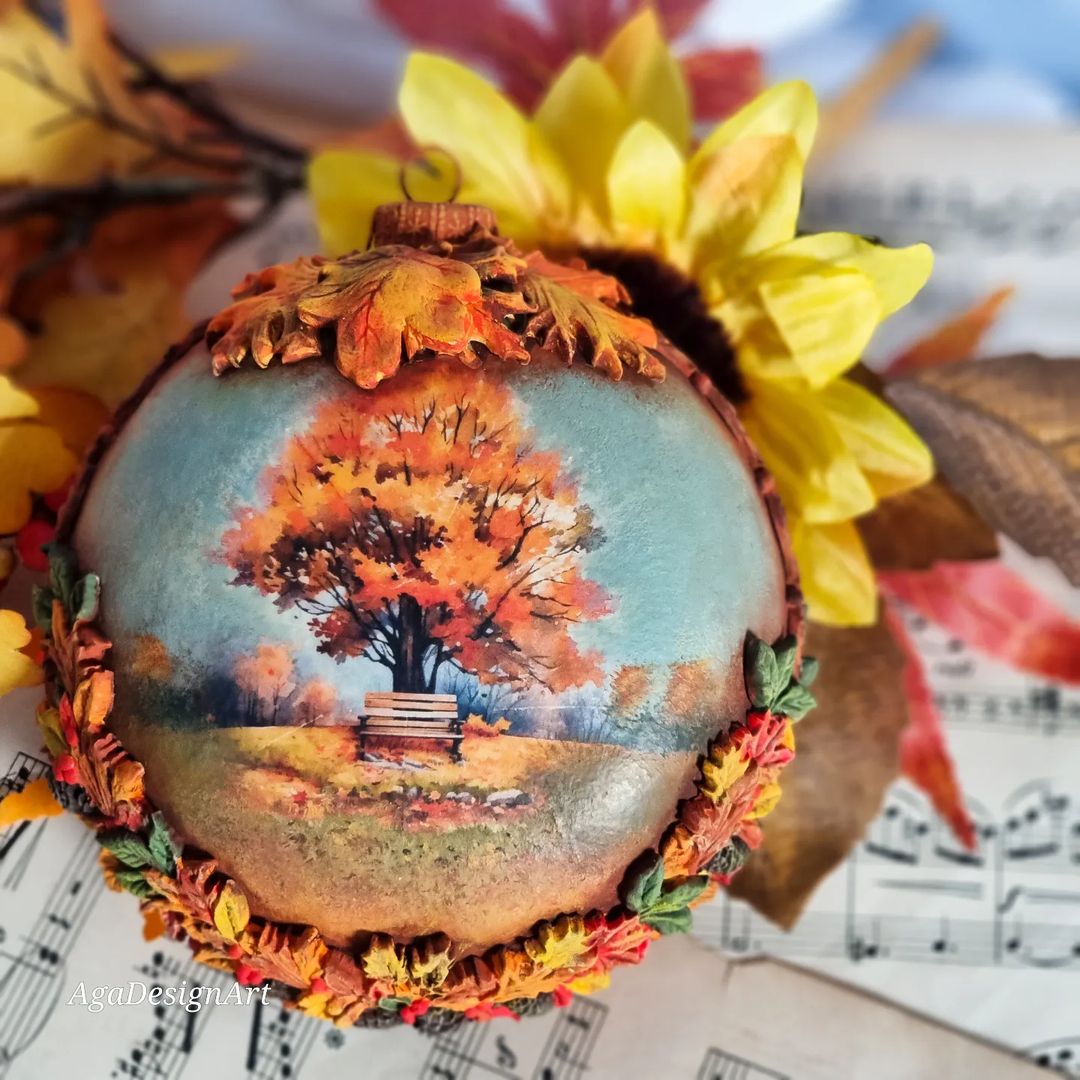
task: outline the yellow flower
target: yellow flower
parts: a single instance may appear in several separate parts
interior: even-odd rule
[[[653,254],[695,283],[709,312],[726,331],[748,399],[739,408],[749,432],[774,475],[789,517],[810,615],[836,626],[869,624],[877,617],[874,574],[854,521],[884,498],[928,481],[934,469],[930,453],[907,424],[878,397],[843,376],[857,363],[879,322],[911,300],[929,276],[933,257],[925,244],[894,250],[842,232],[795,237],[804,168],[816,128],[816,103],[809,87],[796,81],[772,87],[693,147],[686,85],[649,9],[623,26],[599,59],[578,55],[558,76],[532,117],[525,116],[480,76],[450,61],[421,53],[409,58],[399,99],[404,124],[418,147],[436,145],[456,159],[462,174],[461,200],[486,204],[496,211],[502,230],[523,245],[559,254],[615,249]],[[334,254],[366,245],[374,206],[401,198],[398,161],[378,153],[331,149],[314,158],[309,179],[325,246]]]

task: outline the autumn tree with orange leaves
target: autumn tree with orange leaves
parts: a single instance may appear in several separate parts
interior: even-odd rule
[[[600,654],[579,649],[570,633],[572,625],[604,616],[611,611],[606,591],[581,573],[580,556],[603,540],[558,454],[539,450],[517,416],[511,392],[494,380],[439,360],[404,368],[373,395],[350,393],[320,407],[309,430],[288,440],[281,458],[262,475],[260,505],[239,509],[221,544],[223,557],[236,573],[233,583],[255,588],[285,610],[295,608],[307,615],[321,651],[339,660],[362,656],[391,670],[394,692],[432,692],[443,669],[456,668],[486,683],[504,681],[519,689],[538,684],[554,693],[601,680]]]

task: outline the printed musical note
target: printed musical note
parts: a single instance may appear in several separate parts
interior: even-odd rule
[[[20,791],[30,782],[48,774],[49,765],[44,761],[20,751],[15,757],[7,772],[0,780],[0,799],[13,792]],[[30,829],[32,823],[23,821],[7,826],[0,830],[0,863],[9,858],[15,850],[19,841]],[[18,881],[11,883],[5,882],[5,887],[17,887]]]
[[[247,1072],[257,1080],[295,1080],[312,1049],[321,1028],[321,1022],[297,1012],[286,1010],[280,1002],[265,1004],[257,997],[252,1004],[252,1017],[246,1064]]]
[[[709,1048],[697,1074],[697,1080],[789,1080],[788,1076],[759,1064],[715,1048]]]
[[[1050,1069],[1065,1077],[1080,1078],[1080,1036],[1050,1040],[1027,1049],[1024,1054],[1041,1067]]]
[[[578,1080],[589,1067],[589,1062],[607,1014],[607,1007],[595,1001],[576,996],[567,1008],[560,1011],[543,1050],[533,1080]]]
[[[144,1005],[151,1015],[151,1033],[137,1040],[123,1057],[117,1059],[112,1076],[117,1079],[125,1077],[137,1080],[154,1077],[173,1080],[183,1072],[205,1024],[213,1010],[213,1005],[204,1005],[197,1011],[188,1011],[182,1003],[148,1002]],[[192,958],[179,958],[158,950],[149,961],[135,968],[147,984],[148,990],[155,988],[223,987],[229,983],[228,976],[196,964]]]

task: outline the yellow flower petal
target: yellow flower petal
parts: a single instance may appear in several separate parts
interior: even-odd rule
[[[562,161],[572,183],[590,202],[598,214],[607,215],[607,170],[614,150],[631,120],[630,111],[612,77],[599,62],[585,56],[576,56],[561,72],[549,89],[534,116],[534,124]]]
[[[373,211],[379,205],[404,198],[400,184],[401,163],[391,156],[367,151],[332,149],[317,154],[308,165],[307,183],[315,208],[322,249],[325,253],[334,256],[366,247],[369,238]]]
[[[31,395],[20,389],[6,376],[0,375],[0,421],[23,419],[36,416],[39,408],[37,403]]]
[[[855,525],[850,521],[827,525],[815,525],[795,520],[792,524],[792,541],[800,572],[802,589],[807,602],[810,616],[815,622],[837,626],[859,626],[874,624],[877,616],[877,593],[873,570]]]
[[[775,479],[783,502],[790,513],[813,523],[841,522],[869,511],[876,501],[872,490],[815,394],[808,391],[791,391],[773,384],[753,380],[749,382],[750,399],[742,411],[742,421]]]
[[[762,304],[799,369],[813,389],[821,388],[857,362],[868,344],[879,321],[881,309],[871,280],[859,272],[838,272],[829,270],[821,273],[810,272],[794,277],[785,277],[764,282],[758,289]]]
[[[904,419],[876,395],[847,379],[838,379],[818,394],[817,399],[827,410],[835,428],[854,457],[879,498],[904,491],[927,482],[933,476],[934,464],[930,451]]]
[[[641,12],[626,22],[611,40],[601,57],[603,65],[623,94],[633,115],[652,121],[665,132],[679,150],[684,153],[690,143],[691,123],[689,92],[679,63],[669,50],[656,14],[651,7],[645,7]]]
[[[768,261],[758,269],[771,275],[804,273],[812,270],[815,265],[827,264],[840,270],[859,271],[868,278],[878,298],[883,319],[909,303],[929,278],[933,264],[933,253],[925,243],[898,249],[887,247],[848,233],[833,232],[802,236],[769,252]]]
[[[0,475],[4,476],[0,488],[0,534],[17,532],[29,519],[32,507],[31,492],[46,493],[61,487],[76,467],[76,459],[64,445],[59,435],[50,428],[32,422],[0,425]]]
[[[683,157],[664,133],[650,121],[640,120],[627,131],[616,148],[608,175],[608,197],[613,228],[617,239],[628,246],[666,248],[681,225],[685,208],[685,167]]]
[[[793,237],[802,195],[803,161],[792,138],[786,135],[750,137],[724,147],[696,163],[692,170],[691,205],[686,228],[686,242],[692,267],[709,267],[707,273],[723,273],[725,268],[738,259],[762,251]]]
[[[21,650],[30,644],[32,638],[23,618],[19,613],[9,610],[0,610],[0,696],[17,688],[34,686],[42,682],[42,672],[38,665]]]
[[[461,202],[477,202],[490,207],[498,216],[501,228],[527,246],[534,246],[541,235],[550,240],[551,231],[567,220],[569,194],[563,169],[541,133],[491,84],[472,71],[448,59],[417,52],[409,57],[399,95],[401,113],[412,138],[420,146],[437,146],[455,157],[462,169]]]
[[[777,84],[759,95],[728,119],[716,127],[698,148],[692,161],[693,171],[719,149],[744,138],[764,136],[790,136],[794,141],[799,155],[804,162],[808,156],[817,130],[818,112],[816,99],[813,91],[807,83],[795,80]]]

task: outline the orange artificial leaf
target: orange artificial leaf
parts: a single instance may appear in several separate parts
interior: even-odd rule
[[[856,526],[876,570],[905,570],[928,569],[936,562],[994,558],[999,550],[996,533],[975,511],[968,502],[941,477],[936,477],[926,484],[880,501],[873,511],[857,519]]]
[[[1073,685],[1080,685],[1080,623],[1031,586],[1023,577],[996,561],[969,563],[940,563],[929,571],[892,572],[879,574],[879,583],[884,593],[911,606],[923,616],[974,649],[1021,670]]]
[[[656,354],[663,346],[654,327],[647,320],[623,313],[619,308],[629,306],[629,294],[614,277],[587,268],[581,260],[570,260],[566,266],[552,262],[538,252],[526,256],[527,269],[522,279],[522,292],[532,311],[526,326],[526,337],[557,352],[568,364],[582,358],[617,380],[621,378],[624,366],[656,382],[666,377],[664,365]]]
[[[18,366],[25,358],[28,346],[27,339],[24,331],[14,319],[5,315],[0,315],[0,371],[6,371]]]
[[[165,935],[166,927],[162,916],[158,908],[148,908],[143,910],[143,921],[142,936],[144,941],[148,942],[156,940]]]
[[[401,245],[389,245],[331,261],[315,257],[251,275],[235,294],[239,301],[212,319],[207,332],[217,373],[250,357],[263,368],[275,357],[286,363],[321,355],[320,330],[332,327],[336,365],[343,374],[361,388],[372,389],[420,352],[454,356],[471,365],[479,360],[478,347],[503,359],[528,360],[520,339],[501,322],[504,315],[525,309],[519,296],[486,290],[476,264]]]
[[[987,332],[993,325],[1003,307],[1014,294],[1014,287],[1004,287],[993,292],[961,315],[944,323],[931,333],[918,341],[890,362],[884,372],[887,377],[906,375],[923,368],[932,367],[971,358],[976,354]]]
[[[114,292],[78,295],[62,294],[47,302],[41,314],[42,331],[32,339],[28,356],[19,370],[20,382],[28,389],[58,387],[94,395],[108,406],[115,406],[125,399],[186,327],[181,293],[165,273],[138,273],[126,278]]]
[[[5,828],[16,823],[57,816],[63,813],[63,809],[53,795],[47,778],[42,777],[26,784],[21,790],[10,792],[0,800],[0,828]]]
[[[110,418],[110,411],[96,396],[81,390],[50,387],[36,389],[30,394],[38,406],[38,416],[41,422],[58,433],[66,446],[80,456],[90,445]]]

